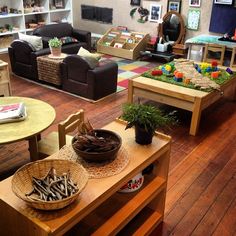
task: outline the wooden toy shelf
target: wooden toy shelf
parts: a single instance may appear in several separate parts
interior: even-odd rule
[[[113,29],[108,30],[105,34],[97,43],[97,52],[111,55],[128,59],[134,60],[138,58],[140,54],[140,51],[145,50],[146,46],[147,43],[149,39],[149,35],[145,33],[138,32],[124,31],[117,30],[116,28],[111,28]]]

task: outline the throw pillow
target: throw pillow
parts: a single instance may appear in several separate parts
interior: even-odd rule
[[[63,37],[59,39],[62,41],[62,44],[68,44],[77,42],[79,41],[75,38],[68,36],[67,37]]]
[[[77,54],[78,55],[84,58],[88,63],[91,69],[94,69],[97,65],[98,67],[98,63],[101,57],[99,54],[95,53],[90,53],[89,51],[82,47],[81,46]]]
[[[36,51],[43,49],[43,47],[42,38],[37,36],[27,35],[19,32],[18,34],[19,38],[20,39],[25,41],[29,43],[34,47]]]

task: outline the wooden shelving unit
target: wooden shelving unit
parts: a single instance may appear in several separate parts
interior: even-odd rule
[[[145,50],[147,43],[149,39],[149,35],[144,33],[139,32],[123,31],[119,30],[115,28],[111,28],[113,29],[108,30],[103,36],[97,43],[97,52],[115,56],[134,60],[138,58],[139,56],[140,51]]]
[[[155,134],[151,145],[140,145],[134,142],[134,129],[125,130],[125,124],[119,120],[111,123],[104,127],[104,129],[112,130],[120,135],[122,139],[122,145],[126,150],[129,156],[129,163],[120,173],[112,176],[98,179],[89,179],[88,183],[80,195],[78,201],[70,206],[59,211],[49,212],[38,211],[27,206],[22,200],[17,198],[12,192],[11,187],[11,177],[1,182],[0,183],[0,211],[5,213],[0,218],[0,227],[3,233],[8,233],[8,235],[52,235],[62,235],[67,232],[71,235],[114,235],[120,232],[124,235],[130,235],[130,229],[132,228],[134,235],[147,235],[163,220],[164,216],[165,202],[167,183],[170,155],[171,137],[158,133]],[[138,191],[130,193],[118,193],[119,189],[131,179],[151,164],[153,164],[152,172],[144,175],[144,184]],[[132,227],[128,227],[130,223]]]

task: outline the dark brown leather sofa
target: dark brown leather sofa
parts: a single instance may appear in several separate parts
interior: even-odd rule
[[[75,29],[68,23],[60,23],[56,24],[45,25],[34,30],[32,35],[41,36],[43,41],[43,49],[36,51],[33,46],[29,43],[25,41],[21,40],[14,40],[10,47],[8,49],[11,65],[12,71],[16,74],[20,76],[28,78],[33,80],[37,80],[38,76],[37,65],[37,57],[43,55],[50,54],[50,50],[48,46],[48,42],[50,38],[56,37],[60,38],[69,36],[77,39],[79,41],[63,45],[62,46],[62,52],[69,54],[76,54],[81,46],[89,50],[91,49],[91,32]]]
[[[84,58],[77,55],[71,55],[66,57],[63,61],[61,65],[62,79],[62,89],[71,93],[93,100],[97,100],[108,95],[116,92],[117,84],[118,67],[117,63],[113,62],[96,67],[92,69],[89,64]]]

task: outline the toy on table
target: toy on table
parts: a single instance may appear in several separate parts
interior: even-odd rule
[[[227,67],[226,72],[231,75],[232,73],[233,75],[233,71],[229,68],[228,69]]]
[[[167,75],[171,75],[173,70],[174,70],[174,64],[173,63],[169,63],[160,67],[163,73],[163,74]]]
[[[211,78],[216,79],[219,77],[220,72],[218,71],[213,71],[215,72],[211,72]]]
[[[183,73],[182,72],[178,72],[177,69],[174,73],[174,80],[177,82],[182,82],[183,80]]]
[[[155,75],[159,76],[163,74],[162,70],[154,70],[150,73],[154,76],[157,76]]]

